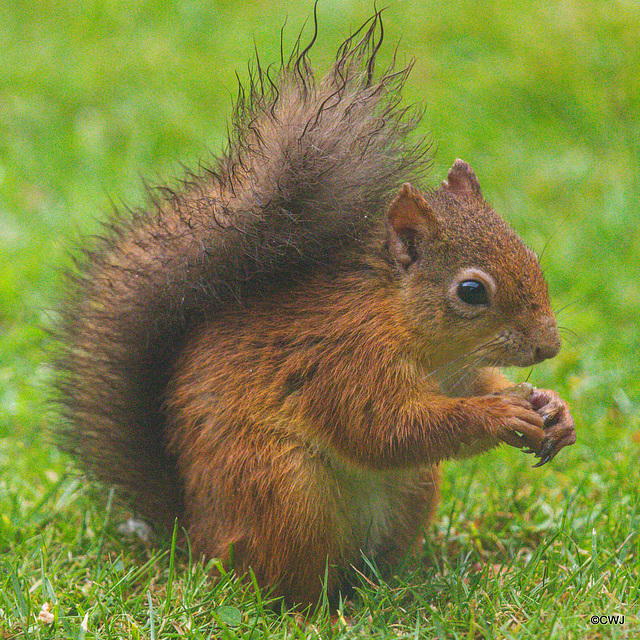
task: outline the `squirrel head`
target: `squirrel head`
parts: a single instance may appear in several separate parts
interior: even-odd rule
[[[456,160],[439,190],[423,194],[406,182],[390,206],[387,218],[387,245],[399,279],[403,307],[416,327],[419,340],[428,351],[428,345],[437,345],[440,353],[431,355],[441,359],[444,345],[447,361],[470,353],[478,364],[490,366],[529,366],[555,356],[560,348],[560,340],[545,281],[537,257],[484,200],[478,179],[468,163]]]

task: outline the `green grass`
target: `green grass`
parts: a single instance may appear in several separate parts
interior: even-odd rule
[[[167,545],[152,549],[117,533],[123,514],[74,473],[72,461],[48,446],[45,430],[54,418],[47,406],[49,328],[61,289],[60,271],[69,263],[68,250],[115,205],[143,203],[142,176],[152,182],[180,175],[182,162],[193,167],[221,148],[236,86],[234,70],[243,76],[255,44],[266,62],[279,59],[279,31],[286,18],[280,4],[268,0],[242,3],[61,1],[54,5],[33,1],[0,4],[0,322],[0,637],[280,638],[319,637],[429,638],[634,638],[640,633],[639,601],[640,565],[639,381],[640,165],[640,8],[633,0],[544,2],[392,2],[386,12],[387,60],[397,40],[401,59],[417,58],[405,99],[426,106],[425,128],[434,140],[433,186],[438,184],[454,157],[466,158],[478,173],[486,195],[542,257],[566,341],[558,359],[513,376],[557,389],[573,406],[580,442],[541,470],[516,451],[501,450],[471,461],[446,465],[443,499],[436,522],[428,532],[423,563],[409,563],[385,584],[366,586],[346,611],[354,626],[332,629],[322,610],[302,629],[291,615],[280,616],[263,609],[266,597],[226,576],[212,581],[202,563]],[[319,5],[320,36],[313,60],[325,67],[337,44],[372,11],[371,3],[325,1]],[[311,11],[311,3],[290,4],[285,39],[290,43]],[[624,614],[624,625],[592,625],[591,614]],[[56,622],[49,626],[37,618],[44,602],[50,603]]]

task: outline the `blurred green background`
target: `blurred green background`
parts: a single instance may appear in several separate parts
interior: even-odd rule
[[[387,43],[381,59],[389,62],[397,45],[399,61],[416,61],[405,92],[405,102],[425,107],[422,129],[434,142],[432,186],[437,186],[456,156],[471,162],[489,199],[541,256],[565,339],[564,351],[554,361],[514,375],[557,388],[572,404],[578,422],[579,444],[558,456],[557,467],[587,474],[603,460],[620,460],[636,473],[639,390],[640,235],[638,222],[640,199],[640,11],[638,2],[627,0],[464,1],[390,1],[384,14]],[[61,291],[61,272],[70,265],[69,251],[113,209],[144,204],[143,179],[152,184],[171,181],[216,153],[223,145],[238,82],[257,49],[264,64],[279,61],[281,26],[287,52],[302,28],[304,40],[311,36],[312,3],[160,1],[97,1],[11,2],[0,2],[0,420],[0,468],[5,532],[11,529],[12,515],[37,503],[69,462],[48,446],[43,430],[54,417],[46,404],[51,372],[47,363],[51,328]],[[373,2],[324,0],[318,4],[319,37],[311,57],[317,69],[326,68],[338,44],[373,12]],[[511,462],[518,452],[499,454]]]
[[[638,398],[638,331],[640,235],[638,231],[640,119],[639,3],[627,1],[487,2],[391,2],[385,12],[386,45],[382,59],[389,60],[397,43],[399,60],[417,60],[405,93],[406,103],[418,103],[426,109],[423,129],[434,141],[433,187],[456,156],[473,165],[491,202],[542,256],[561,324],[578,335],[567,335],[564,353],[550,368],[563,368],[572,392],[592,411],[590,423],[613,410],[635,417]],[[284,9],[274,2],[183,2],[2,2],[0,11],[0,205],[0,436],[26,437],[45,420],[41,383],[48,378],[42,328],[48,326],[60,292],[60,272],[81,232],[93,231],[112,206],[138,206],[144,202],[142,178],[153,184],[181,176],[181,162],[192,168],[222,147],[236,90],[236,71],[243,79],[256,47],[265,64],[279,60],[279,32],[284,23],[285,51],[307,21],[303,38],[310,35],[311,2],[292,3]],[[318,5],[320,35],[311,59],[325,69],[338,43],[372,13],[372,3],[325,0]]]

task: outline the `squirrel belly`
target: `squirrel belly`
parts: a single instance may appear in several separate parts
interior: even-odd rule
[[[341,46],[332,69],[320,80],[310,70],[306,53],[297,50],[276,74],[260,69],[238,101],[228,152],[201,175],[191,175],[180,190],[163,189],[146,210],[110,220],[103,236],[80,257],[61,311],[58,391],[64,419],[56,435],[60,447],[76,456],[92,478],[117,487],[139,513],[171,530],[176,517],[198,552],[232,562],[241,576],[253,571],[260,584],[300,609],[319,602],[324,576],[331,604],[347,593],[368,558],[384,570],[392,568],[409,551],[434,512],[438,497],[440,461],[486,451],[502,442],[535,453],[543,464],[576,439],[569,408],[551,390],[536,391],[527,399],[499,393],[511,385],[496,369],[502,366],[530,366],[557,354],[560,343],[545,281],[535,255],[485,201],[477,177],[467,162],[456,160],[439,190],[416,190],[427,165],[425,142],[407,142],[419,119],[399,106],[399,93],[410,69],[373,73],[382,33],[379,13]]]

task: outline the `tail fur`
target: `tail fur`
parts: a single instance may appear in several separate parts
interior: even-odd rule
[[[69,280],[69,294],[61,312],[58,390],[64,418],[56,436],[61,447],[79,457],[89,474],[105,483],[120,487],[141,514],[170,527],[182,511],[181,481],[166,448],[162,397],[176,357],[192,329],[227,305],[241,305],[254,296],[269,296],[346,257],[366,244],[374,225],[403,181],[417,180],[426,166],[427,145],[421,140],[411,145],[406,139],[419,122],[419,115],[399,106],[400,91],[411,68],[391,69],[376,77],[374,69],[383,34],[379,12],[341,45],[329,74],[318,80],[309,68],[308,53],[317,35],[303,51],[298,41],[290,58],[276,68],[257,65],[245,90],[241,85],[227,150],[213,165],[187,177],[180,189],[161,188],[152,194],[146,211],[115,215],[90,249],[84,249]]]

